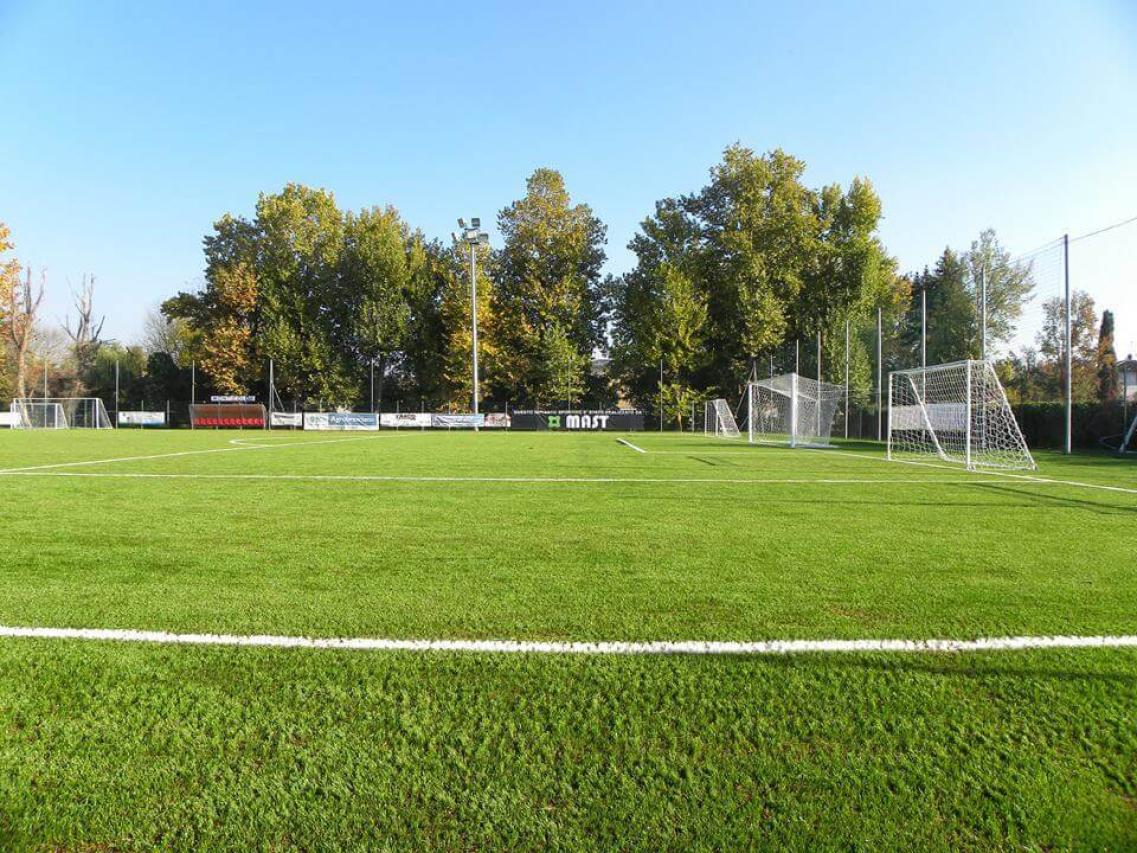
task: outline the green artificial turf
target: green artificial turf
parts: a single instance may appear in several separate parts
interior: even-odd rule
[[[1137,844],[1137,650],[1010,652],[985,655],[618,658],[203,648],[0,639],[0,848],[512,847],[1129,848]],[[795,451],[679,435],[629,434],[641,454],[604,434],[337,433],[0,433],[0,471],[0,518],[5,537],[0,624],[338,636],[588,640],[904,638],[1137,633],[1137,493],[884,462],[879,447],[851,443],[836,451]],[[1135,490],[1137,464],[1108,457],[1042,455],[1035,477]]]

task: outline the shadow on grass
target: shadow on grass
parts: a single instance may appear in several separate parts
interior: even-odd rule
[[[999,483],[986,482],[975,484],[985,490],[1028,498],[1033,506],[1054,506],[1083,509],[1087,509],[1098,514],[1109,515],[1137,514],[1137,504],[1128,505],[1085,498],[1074,498],[1037,491],[1033,491],[1028,488]]]
[[[884,673],[900,673],[980,680],[1006,678],[1046,679],[1067,682],[1097,682],[1121,685],[1137,686],[1137,673],[1112,672],[1089,668],[1080,670],[1065,666],[1024,666],[1014,659],[1023,652],[1008,651],[968,654],[953,653],[909,655],[902,653],[873,653],[823,656],[813,655],[791,655],[766,657],[761,661],[769,666],[790,669],[804,667],[827,669],[833,671],[850,670],[869,670]],[[1093,649],[1060,650],[1072,654],[1089,654]],[[984,655],[983,663],[973,662],[978,654]],[[731,656],[733,660],[744,659],[755,660],[746,656]]]

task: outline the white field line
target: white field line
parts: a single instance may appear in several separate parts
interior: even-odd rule
[[[437,651],[509,654],[614,655],[779,655],[801,653],[854,653],[877,652],[934,653],[1068,649],[1137,648],[1137,635],[1089,636],[1021,636],[962,639],[898,639],[727,641],[610,641],[588,642],[504,640],[344,638],[317,638],[283,635],[249,635],[176,633],[122,629],[100,629],[0,626],[0,637],[125,642],[178,645],[429,652]]]
[[[0,469],[0,474],[16,474],[70,467],[88,466],[124,462],[142,461],[217,453],[310,446],[324,444],[398,437],[398,435],[383,434],[385,435],[304,441],[262,445],[236,444],[239,439],[229,441],[233,446],[156,454],[56,463],[16,468]]]
[[[642,448],[623,438],[618,438],[617,442],[626,446],[640,453],[647,453],[647,451]]]
[[[84,472],[63,471],[0,471],[0,475],[30,477],[54,477],[128,479],[181,479],[226,480],[386,482],[427,483],[582,484],[717,484],[752,485],[854,485],[877,484],[908,485],[974,485],[975,479],[960,479],[938,478],[927,480],[915,480],[904,478],[716,478],[610,477],[437,476],[394,475],[211,473]]]

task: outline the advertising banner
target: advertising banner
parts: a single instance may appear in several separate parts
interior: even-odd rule
[[[384,413],[380,415],[380,426],[387,428],[428,428],[432,426],[432,415],[428,413],[404,412],[406,413]]]
[[[332,412],[328,413],[304,413],[304,430],[359,431],[369,431],[378,430],[379,426],[378,414],[370,413]]]
[[[431,425],[435,428],[470,428],[481,427],[484,423],[485,416],[481,414],[476,415],[470,414],[458,414],[454,415],[446,414],[435,414],[431,416]]]
[[[117,424],[122,425],[145,426],[164,426],[166,423],[166,413],[163,411],[119,411],[117,414]]]
[[[511,428],[517,430],[599,431],[641,431],[644,427],[644,417],[642,411],[620,410],[576,411],[560,410],[562,411],[515,411],[511,413]]]
[[[303,426],[303,413],[299,412],[277,412],[275,411],[271,413],[271,426],[276,427],[294,427],[298,428]]]
[[[493,413],[484,415],[484,428],[510,428],[511,419],[509,415],[500,413]]]
[[[214,395],[210,397],[210,402],[217,403],[255,403],[257,398],[253,395]]]

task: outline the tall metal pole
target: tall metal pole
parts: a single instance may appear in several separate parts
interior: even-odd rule
[[[817,405],[815,406],[816,422],[816,434],[820,436],[821,428],[821,404],[820,406],[821,394],[820,383],[822,382],[823,370],[822,334],[820,328],[817,333],[817,381],[819,386],[817,390]]]
[[[817,336],[817,381],[822,383],[823,369],[822,336],[821,331],[818,329]]]
[[[981,360],[986,361],[987,355],[987,276],[985,265],[981,270],[980,280],[981,290]]]
[[[663,393],[664,362],[661,357],[660,364],[659,393],[659,432],[663,431],[664,416]]]
[[[196,360],[191,360],[191,407],[190,426],[192,431],[195,427],[194,424],[193,409],[196,404]]]
[[[926,369],[926,341],[927,325],[926,286],[921,287],[921,367]]]
[[[1067,233],[1063,238],[1065,305],[1065,451],[1066,455],[1072,454],[1072,334],[1071,297],[1069,267],[1069,238]]]
[[[116,358],[115,365],[115,392],[114,407],[116,412],[115,417],[116,424],[119,419],[120,397],[120,369],[119,360]]]
[[[845,325],[845,358],[844,369],[845,399],[844,438],[848,438],[849,428],[850,404],[850,322],[847,317]]]
[[[375,411],[375,401],[374,378],[374,361],[373,357],[370,361],[370,409],[373,414]]]
[[[477,297],[476,276],[476,243],[471,243],[470,247],[471,269],[471,300],[472,334],[473,406],[474,416],[479,413],[478,349]]]
[[[877,440],[880,441],[882,437],[882,377],[883,373],[882,366],[882,309],[878,306],[877,313],[877,367],[876,398],[877,420]]]
[[[800,338],[795,341],[795,367],[794,374],[800,374]]]
[[[274,379],[274,360],[270,358],[269,363],[268,394],[268,421],[266,425],[267,429],[271,430],[272,426],[272,415],[274,407],[275,384]]]

